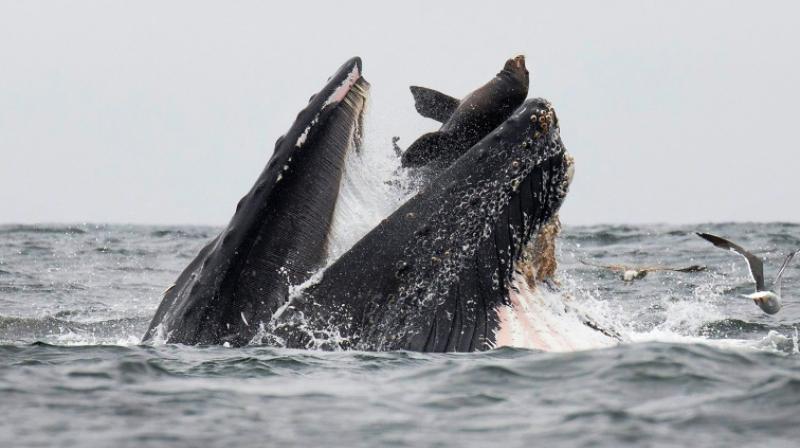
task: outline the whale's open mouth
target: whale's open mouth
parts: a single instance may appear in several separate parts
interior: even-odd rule
[[[567,193],[573,164],[562,142],[553,105],[542,99],[528,99],[500,125],[452,163],[421,190],[322,271],[347,155],[361,144],[363,118],[369,85],[361,76],[361,61],[356,57],[343,65],[320,92],[313,96],[285,136],[279,139],[269,164],[239,205],[229,225],[190,264],[167,293],[148,333],[162,323],[170,342],[247,344],[259,333],[289,347],[334,347],[379,350],[401,349],[436,352],[486,350],[504,342],[511,321],[504,315],[509,309],[517,316],[526,309],[514,308],[515,293],[521,291],[518,279],[530,269],[532,286],[555,270],[552,240],[556,233],[547,234]],[[290,296],[290,286],[303,284],[317,271],[324,274]]]

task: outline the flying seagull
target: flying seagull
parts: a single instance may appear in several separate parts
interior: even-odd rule
[[[755,292],[744,296],[751,299],[767,314],[776,314],[782,307],[781,295],[782,276],[787,266],[792,259],[800,250],[795,251],[788,254],[778,272],[773,284],[772,290],[766,289],[765,285],[762,259],[754,255],[738,245],[721,237],[705,233],[697,233],[698,236],[710,242],[717,247],[734,252],[744,257],[748,264],[752,279],[755,283]]]
[[[706,266],[694,265],[681,268],[662,267],[658,266],[648,267],[636,267],[617,264],[611,265],[605,265],[592,263],[584,260],[580,260],[583,264],[604,269],[610,270],[621,273],[621,277],[623,281],[628,282],[644,278],[649,272],[667,271],[678,272],[698,272],[706,270]]]

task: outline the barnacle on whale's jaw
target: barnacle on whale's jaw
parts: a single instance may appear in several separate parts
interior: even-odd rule
[[[556,115],[551,103],[545,100],[542,109],[535,110],[531,116],[531,120],[535,127],[534,138],[539,138],[541,135],[549,132],[551,128],[559,126]]]

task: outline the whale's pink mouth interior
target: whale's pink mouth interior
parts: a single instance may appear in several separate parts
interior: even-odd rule
[[[360,77],[359,69],[357,64],[354,64],[353,68],[343,81],[327,99],[323,105],[323,107],[333,103],[342,101],[347,94]]]
[[[508,293],[509,303],[500,305],[496,309],[499,322],[495,335],[495,348],[504,347],[526,348],[551,352],[561,352],[599,348],[613,346],[617,341],[585,325],[576,312],[571,306],[565,306],[567,298],[560,292],[548,291],[543,288],[532,287],[516,273],[514,281],[514,288],[509,288]]]
[[[301,148],[305,143],[311,130],[319,121],[320,113],[328,106],[332,104],[337,104],[343,101],[347,101],[351,91],[355,91],[358,96],[366,96],[366,91],[370,85],[361,77],[358,65],[354,64],[347,76],[341,83],[329,96],[322,105],[313,120],[311,121],[298,138],[295,145],[297,148]],[[359,105],[359,109],[363,108]]]

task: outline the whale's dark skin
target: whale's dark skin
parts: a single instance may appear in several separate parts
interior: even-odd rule
[[[278,307],[285,302],[290,285],[301,283],[324,264],[328,236],[347,151],[360,145],[362,117],[369,85],[361,76],[362,60],[354,58],[345,63],[329,80],[324,88],[310,99],[308,106],[300,112],[290,130],[277,141],[272,157],[250,191],[241,199],[228,226],[199,252],[166,293],[144,337],[144,342],[158,337],[174,343],[246,345],[258,329],[257,322],[268,321]]]
[[[474,146],[419,193],[381,223],[324,271],[322,278],[296,293],[265,327],[264,342],[299,348],[353,348],[366,350],[463,351],[485,350],[493,347],[499,323],[497,308],[508,303],[508,295],[515,264],[520,261],[528,245],[557,212],[566,194],[572,162],[560,139],[558,121],[550,104],[543,99],[527,101],[497,129]]]
[[[461,100],[456,99],[434,90],[415,86],[410,88],[415,100],[415,107],[420,114],[443,123],[440,129],[423,135],[410,145],[402,155],[401,162],[404,167],[427,168],[424,172],[434,175],[450,165],[470,148],[507,119],[527,97],[529,85],[529,73],[525,66],[524,56],[518,56],[507,61],[503,69],[490,81]]]

